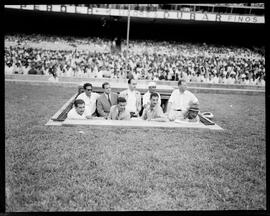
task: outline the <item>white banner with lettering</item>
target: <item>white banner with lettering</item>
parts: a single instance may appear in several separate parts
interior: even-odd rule
[[[144,11],[130,10],[130,16],[132,17],[149,18],[156,19],[154,18],[165,19],[185,20],[198,21],[226,22],[243,23],[265,23],[265,16],[246,15],[234,14],[228,14],[210,13],[193,12],[171,11]],[[95,8],[81,7],[66,5],[5,5],[5,8],[9,8],[27,10],[51,11],[56,12],[77,13],[82,14],[97,15],[120,16],[128,16],[128,10],[122,9],[117,9]]]

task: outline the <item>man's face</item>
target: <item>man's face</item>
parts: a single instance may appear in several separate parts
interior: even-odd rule
[[[156,106],[158,102],[158,97],[155,96],[151,98],[150,101],[152,107]]]
[[[76,111],[79,115],[82,115],[84,113],[85,109],[85,104],[79,104],[77,105],[79,106],[75,107]]]
[[[149,86],[148,88],[150,93],[152,93],[156,92],[156,86]]]
[[[120,110],[121,112],[124,111],[126,104],[126,102],[120,102],[118,105],[119,112]]]
[[[179,86],[178,85],[179,91],[183,93],[187,88],[186,82],[182,82]]]
[[[85,90],[86,95],[89,97],[91,96],[92,88],[91,86],[87,86]]]
[[[130,90],[132,91],[136,89],[137,82],[135,80],[131,80],[130,84],[129,85]]]
[[[111,90],[111,88],[109,84],[104,86],[104,91],[106,94],[110,94]]]
[[[190,109],[188,118],[191,119],[197,118],[195,117],[198,115],[198,111],[195,111],[191,110]]]

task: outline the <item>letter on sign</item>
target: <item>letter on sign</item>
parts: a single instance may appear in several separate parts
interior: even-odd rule
[[[190,13],[190,20],[195,20],[195,13]]]
[[[203,15],[202,19],[205,20],[209,21],[208,20],[208,16],[206,12],[203,14]]]
[[[52,5],[47,5],[47,11],[52,11]]]
[[[67,11],[67,7],[65,5],[61,5],[61,12],[66,12]]]
[[[216,21],[221,21],[221,15],[220,14],[216,14]]]

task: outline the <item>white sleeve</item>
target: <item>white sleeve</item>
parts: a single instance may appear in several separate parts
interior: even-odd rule
[[[193,104],[194,103],[198,103],[199,102],[197,98],[194,94],[190,92],[190,98]]]
[[[175,100],[175,91],[174,89],[169,99],[168,103],[173,103]]]
[[[100,94],[96,93],[96,98],[97,100],[100,96]]]
[[[81,117],[78,115],[77,115],[75,110],[74,109],[73,107],[68,113],[67,118],[70,119],[83,119],[83,117]]]
[[[143,106],[147,104],[147,94],[146,92],[143,96]]]
[[[161,96],[158,92],[159,97],[158,102],[160,106],[161,104]]]

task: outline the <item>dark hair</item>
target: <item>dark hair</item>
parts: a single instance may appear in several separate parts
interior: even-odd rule
[[[92,89],[92,84],[90,83],[85,83],[83,86],[83,87],[86,91],[87,86],[91,86]]]
[[[133,81],[134,79],[135,78],[132,78],[128,79],[128,84],[130,84],[132,79]]]
[[[104,82],[102,85],[103,90],[105,87],[105,85],[109,85],[109,82]]]
[[[158,97],[159,99],[159,95],[155,92],[153,92],[152,94],[151,92],[150,99],[153,97]]]
[[[122,97],[118,97],[117,100],[117,104],[126,102],[126,99]]]
[[[186,81],[185,79],[179,79],[178,84],[178,86],[182,84],[183,82],[187,82]]]
[[[79,104],[85,104],[84,100],[80,99],[76,99],[74,102],[75,107],[78,107]]]

